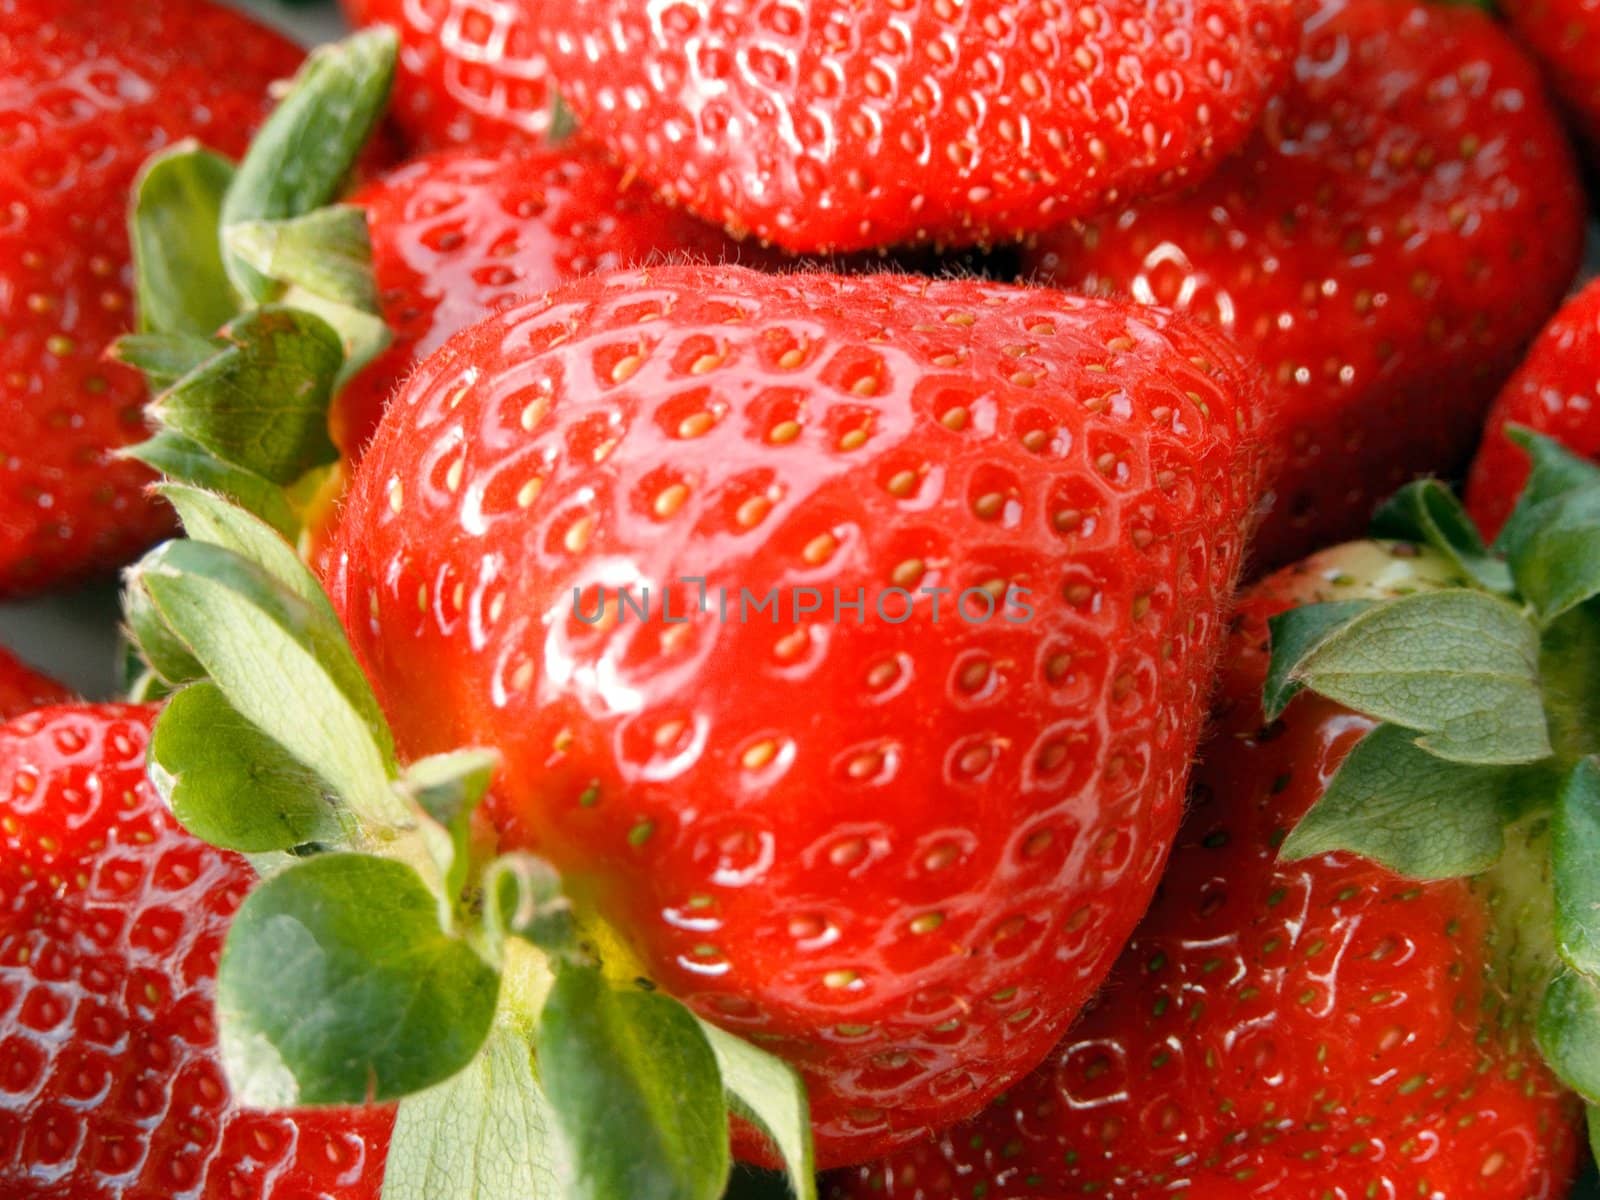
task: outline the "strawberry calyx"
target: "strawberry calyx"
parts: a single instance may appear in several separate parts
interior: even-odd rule
[[[1509,433],[1532,459],[1528,484],[1498,539],[1487,545],[1452,493],[1435,481],[1414,482],[1378,513],[1372,533],[1418,544],[1447,562],[1460,575],[1460,586],[1425,589],[1385,599],[1340,600],[1291,610],[1272,620],[1272,661],[1262,703],[1268,720],[1276,719],[1299,691],[1309,690],[1380,721],[1347,755],[1318,801],[1284,842],[1282,855],[1295,860],[1337,851],[1357,852],[1413,879],[1475,877],[1495,911],[1495,944],[1489,948],[1509,1017],[1528,1027],[1553,1071],[1590,1104],[1592,1130],[1600,1097],[1600,830],[1600,469],[1544,437],[1514,427]]]

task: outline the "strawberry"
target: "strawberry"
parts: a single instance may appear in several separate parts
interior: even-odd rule
[[[1099,1000],[1040,1067],[980,1117],[885,1162],[838,1178],[833,1193],[842,1200],[1103,1195],[1120,1200],[1403,1196],[1548,1200],[1567,1195],[1576,1164],[1575,1104],[1535,1051],[1495,948],[1497,892],[1461,878],[1415,883],[1363,857],[1333,852],[1287,863],[1278,856],[1285,835],[1319,799],[1352,748],[1376,723],[1317,695],[1302,695],[1273,723],[1261,716],[1270,617],[1301,604],[1393,595],[1459,582],[1449,561],[1407,545],[1355,543],[1320,553],[1259,583],[1241,599],[1225,656],[1215,722],[1194,777],[1194,799],[1155,904],[1128,945]]]
[[[1056,284],[1176,307],[1221,325],[1258,356],[1282,394],[1288,461],[1255,550],[1260,564],[1276,566],[1362,529],[1378,502],[1412,475],[1463,468],[1482,414],[1538,326],[1559,302],[1580,260],[1583,202],[1570,151],[1533,67],[1487,15],[1469,7],[1404,0],[1328,0],[1305,26],[1295,84],[1269,105],[1260,130],[1249,146],[1207,183],[1178,200],[1148,203],[1041,238],[1028,266]]]
[[[553,96],[546,86],[544,57],[533,44],[534,17],[539,14],[539,0],[341,0],[344,11],[354,26],[386,24],[400,31],[401,52],[393,118],[416,148],[437,149],[462,143],[485,149],[509,141],[541,137],[549,131]]]
[[[1203,174],[1245,139],[1268,98],[1284,81],[1296,35],[1291,0],[1215,0],[1199,7],[1119,1],[1087,8],[1002,0],[873,5],[837,0],[771,4],[740,0],[693,0],[647,9],[626,0],[541,0],[533,43],[546,56],[549,76],[586,128],[631,169],[693,212],[797,253],[833,253],[915,242],[967,245],[1004,241]]]
[[[335,549],[334,599],[407,757],[491,745],[504,757],[487,809],[507,846],[535,849],[573,881],[662,989],[802,1068],[823,1161],[857,1160],[972,1110],[1040,1056],[1092,990],[1149,894],[1172,834],[1218,625],[1260,478],[1257,383],[1232,350],[1176,321],[1126,306],[971,281],[759,275],[741,268],[671,267],[586,278],[490,318],[427,359],[396,400],[355,477]],[[868,599],[864,618],[750,613],[753,602],[799,589]],[[925,590],[905,621],[893,595],[871,610],[883,588],[966,590],[969,613],[934,616]],[[616,614],[621,586],[670,605],[639,624]],[[1040,597],[1028,619],[1006,599],[1011,588]],[[679,577],[705,577],[706,607],[685,625],[697,586]]]
[[[1483,442],[1471,467],[1466,494],[1467,508],[1487,537],[1497,536],[1528,476],[1527,456],[1506,437],[1505,425],[1514,423],[1548,435],[1578,454],[1600,460],[1600,282],[1593,282],[1566,303],[1535,340],[1521,366],[1503,388],[1490,413]]]
[[[70,690],[34,670],[0,646],[0,722],[37,708],[65,702],[71,698]]]
[[[113,461],[108,454],[143,437],[142,390],[136,375],[101,360],[107,343],[132,326],[126,196],[140,164],[151,152],[188,135],[236,152],[264,113],[268,84],[293,72],[301,54],[291,43],[245,17],[202,0],[107,5],[90,0],[9,0],[0,7],[0,136],[7,167],[0,175],[0,457],[0,596],[31,591],[113,568],[167,529],[171,515],[143,495],[148,473],[135,463]]]
[[[1531,49],[1545,68],[1554,87],[1570,109],[1578,125],[1593,146],[1600,147],[1600,4],[1593,0],[1508,0],[1499,7],[1521,40]]]
[[[143,1200],[174,1196],[340,1200],[378,1196],[391,1113],[383,1109],[286,1114],[243,1111],[231,1103],[217,1054],[211,988],[224,933],[253,876],[239,856],[213,849],[180,830],[144,776],[151,708],[106,705],[45,708],[0,727],[0,1194],[8,1199]]]

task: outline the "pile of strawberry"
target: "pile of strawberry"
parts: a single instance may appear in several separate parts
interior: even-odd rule
[[[1591,0],[1508,0],[1504,14],[1433,0],[661,0],[348,0],[357,35],[308,55],[212,0],[0,0],[0,598],[35,597],[123,568],[126,696],[91,705],[0,653],[0,1199],[714,1200],[771,1167],[799,1199],[1538,1200],[1575,1196],[1588,1128],[1600,1140],[1600,281],[1576,292],[1600,119],[1600,7]]]

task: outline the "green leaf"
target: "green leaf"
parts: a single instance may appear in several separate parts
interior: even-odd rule
[[[1264,715],[1269,722],[1277,720],[1292,699],[1304,686],[1295,674],[1311,651],[1355,617],[1377,603],[1370,599],[1353,599],[1306,605],[1286,611],[1269,619],[1271,639],[1271,659],[1263,696]]]
[[[1600,989],[1594,980],[1578,973],[1563,973],[1550,982],[1543,998],[1536,1024],[1536,1041],[1546,1062],[1561,1080],[1591,1102],[1600,1102]]]
[[[221,546],[262,567],[280,583],[331,622],[337,623],[337,616],[321,585],[290,543],[269,524],[223,497],[204,489],[182,484],[169,483],[156,486],[157,492],[171,504],[178,513],[190,540]]]
[[[233,163],[189,140],[156,154],[146,164],[135,181],[130,219],[130,238],[134,261],[135,289],[140,330],[208,337],[237,314],[236,300],[222,263],[219,230],[223,197],[234,177]]]
[[[1341,704],[1421,734],[1416,744],[1439,758],[1462,763],[1509,764],[1537,761],[1551,753],[1538,672],[1539,644],[1537,631],[1513,605],[1482,592],[1448,588],[1382,602],[1358,614],[1312,648],[1293,669],[1291,679]]]
[[[258,517],[285,538],[298,537],[300,521],[285,497],[283,489],[262,477],[241,467],[223,462],[198,443],[171,431],[164,431],[122,452],[126,456],[141,461],[169,479],[222,495]]]
[[[328,783],[366,825],[399,826],[411,823],[411,810],[393,790],[394,756],[392,741],[376,700],[336,621],[294,593],[262,567],[221,546],[184,539],[157,547],[134,569],[133,577],[147,592],[159,617],[183,642],[239,712]]]
[[[1285,841],[1280,854],[1289,861],[1340,851],[1362,855],[1408,878],[1426,880],[1475,875],[1498,861],[1504,845],[1503,828],[1512,811],[1507,795],[1520,782],[1517,768],[1464,765],[1437,758],[1416,747],[1411,732],[1392,725],[1378,725],[1350,751],[1322,795]]]
[[[1522,597],[1532,604],[1545,625],[1600,593],[1600,484],[1593,484],[1552,497],[1521,511],[1518,535],[1509,548],[1509,564]]]
[[[411,797],[443,830],[446,836],[443,844],[434,854],[451,898],[460,896],[466,883],[470,860],[471,817],[488,788],[500,762],[500,756],[494,751],[462,750],[424,758],[411,764],[398,782],[403,793]]]
[[[1372,536],[1413,542],[1429,546],[1444,555],[1465,575],[1487,590],[1505,594],[1512,590],[1511,573],[1503,561],[1490,555],[1476,526],[1455,494],[1438,480],[1424,479],[1407,484],[1377,511],[1370,529]]]
[[[1525,525],[1531,512],[1547,501],[1574,490],[1600,485],[1600,467],[1569,450],[1556,440],[1516,424],[1507,424],[1505,434],[1530,455],[1530,475],[1516,506],[1496,539],[1495,548],[1506,553],[1508,557],[1525,535]]]
[[[177,686],[204,678],[206,671],[182,640],[169,629],[136,572],[130,572],[122,598],[123,616],[128,636],[149,668],[168,685]]]
[[[727,1112],[716,1059],[696,1019],[680,1003],[656,992],[612,990],[597,968],[563,964],[540,1017],[537,1046],[541,1077],[572,1160],[572,1178],[564,1196],[574,1200],[713,1200],[720,1197],[730,1166]]]
[[[286,850],[307,844],[342,845],[356,832],[343,816],[323,781],[235,711],[215,684],[201,681],[172,696],[158,719],[150,743],[150,777],[178,821],[190,832],[213,845],[247,853]]]
[[[545,136],[546,143],[553,146],[565,142],[577,133],[579,124],[575,113],[559,94],[552,94],[549,107],[550,114]]]
[[[1600,845],[1600,765],[1592,758],[1585,758],[1571,772],[1554,811],[1551,848],[1557,944],[1562,958],[1577,971],[1600,978]]]
[[[808,1098],[803,1080],[788,1064],[741,1039],[702,1020],[701,1027],[716,1058],[723,1085],[731,1109],[760,1131],[779,1152],[793,1194],[800,1200],[816,1200],[815,1165]]]
[[[438,1084],[468,1065],[485,1041],[495,1010],[499,977],[464,942],[443,932],[437,899],[411,867],[393,860],[336,852],[304,860],[265,880],[248,896],[232,924],[220,962],[216,986],[221,1056],[234,1094],[245,1105],[259,1107],[361,1103],[399,1098]]]
[[[486,898],[484,916],[487,935],[492,944],[502,944],[507,937],[516,936],[545,951],[551,958],[576,959],[580,954],[575,917],[558,873],[548,862],[525,852],[511,851],[495,859],[483,875],[483,889]]]
[[[1586,1119],[1587,1131],[1592,1155],[1600,1161],[1600,1106],[1593,1104],[1586,1104]]]
[[[286,95],[256,135],[222,204],[221,223],[224,230],[247,222],[299,217],[334,200],[384,109],[392,81],[398,42],[392,29],[379,26],[312,52]],[[257,304],[273,298],[278,286],[227,248],[225,232],[223,257],[228,275],[240,295]]]
[[[226,348],[226,343],[210,336],[200,337],[183,333],[136,333],[123,336],[111,344],[110,353],[113,360],[141,371],[152,390],[164,390]]]
[[[328,411],[344,353],[337,334],[320,318],[307,312],[269,305],[240,317],[221,332],[228,345],[155,399],[148,411],[165,426],[197,442],[218,457],[278,484],[290,484],[312,467],[336,461],[340,455],[328,431]]]
[[[566,1171],[559,1139],[554,1132],[554,1118],[535,1078],[528,1035],[504,1023],[495,1024],[481,1052],[467,1068],[445,1082],[402,1101],[390,1141],[383,1185],[383,1200],[555,1200],[564,1195],[562,1185]]]

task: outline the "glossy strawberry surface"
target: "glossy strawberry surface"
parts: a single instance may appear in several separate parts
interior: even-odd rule
[[[1398,572],[1371,544],[1325,552],[1264,581],[1243,598],[1227,648],[1215,726],[1196,769],[1194,799],[1155,903],[1124,952],[1100,999],[1040,1068],[981,1116],[878,1165],[835,1178],[834,1200],[1098,1196],[1113,1200],[1365,1200],[1369,1197],[1425,1197],[1429,1200],[1554,1200],[1569,1194],[1581,1145],[1577,1105],[1543,1065],[1489,961],[1498,934],[1490,917],[1495,898],[1483,884],[1459,880],[1416,884],[1352,854],[1331,854],[1295,863],[1280,861],[1277,848],[1372,722],[1315,696],[1300,696],[1274,725],[1263,724],[1259,699],[1267,665],[1267,618],[1291,606],[1360,595],[1360,584]]]
[[[391,1113],[324,1110],[281,1115],[233,1108],[217,1054],[212,985],[225,929],[254,877],[241,858],[213,849],[181,831],[145,778],[145,754],[153,708],[108,705],[59,707],[32,712],[0,728],[0,1195],[9,1200],[357,1200],[378,1196]]]
[[[142,491],[150,477],[140,466],[111,459],[111,452],[147,436],[141,410],[146,395],[136,373],[103,361],[106,345],[133,325],[126,225],[128,191],[146,156],[189,135],[225,153],[238,154],[267,109],[267,85],[294,72],[302,55],[291,43],[239,14],[201,0],[106,4],[88,0],[0,0],[0,298],[0,596],[30,591],[114,568],[166,529],[171,517]]]
[[[1260,478],[1260,385],[1232,349],[1172,318],[1041,290],[893,277],[763,276],[740,268],[671,267],[590,277],[502,313],[446,343],[398,396],[360,468],[342,524],[334,598],[408,755],[483,743],[506,757],[490,807],[507,843],[544,852],[622,933],[656,981],[709,1017],[792,1059],[808,1074],[822,1158],[854,1160],[970,1111],[1041,1055],[1095,985],[1153,886],[1174,827],[1219,625]]]
[[[1600,0],[1508,0],[1500,8],[1520,38],[1533,50],[1546,70],[1551,81],[1594,148],[1600,148]]]
[[[1593,282],[1567,302],[1534,341],[1524,361],[1497,398],[1488,418],[1483,442],[1471,467],[1466,494],[1467,508],[1487,537],[1493,537],[1507,519],[1528,476],[1528,457],[1503,434],[1505,424],[1514,423],[1554,438],[1578,454],[1600,459],[1600,282]]]
[[[649,7],[623,0],[542,0],[535,32],[554,83],[582,120],[626,165],[695,212],[800,253],[846,251],[919,241],[966,245],[1009,239],[1202,174],[1241,142],[1284,77],[1295,39],[1292,0],[1106,0],[1074,6],[1051,0],[907,0],[865,5],[845,0],[686,0]]]
[[[483,148],[541,136],[548,129],[553,95],[547,88],[544,58],[533,42],[533,28],[541,0],[340,0],[345,13],[356,27],[384,23],[398,30],[402,42],[391,115],[418,149],[435,149],[464,143]]]
[[[1141,205],[1041,240],[1030,265],[1059,285],[1116,293],[1190,312],[1225,328],[1261,360],[1284,400],[1287,463],[1255,551],[1260,563],[1274,566],[1363,529],[1375,506],[1414,474],[1463,470],[1483,414],[1525,345],[1559,301],[1578,266],[1584,206],[1570,150],[1534,67],[1488,15],[1470,7],[1397,0],[1326,0],[1305,27],[1293,86],[1268,106],[1260,131],[1245,150],[1196,192],[1170,202]]]

